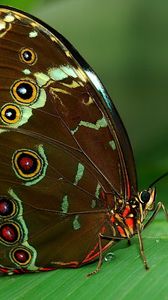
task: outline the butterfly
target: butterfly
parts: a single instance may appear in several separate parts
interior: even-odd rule
[[[98,77],[76,50],[63,36],[38,19],[26,13],[10,7],[0,6],[0,163],[0,272],[7,274],[22,274],[68,267],[76,268],[98,259],[98,264],[94,274],[101,268],[103,252],[116,242],[125,239],[129,242],[133,234],[138,234],[141,255],[146,269],[148,268],[144,252],[141,231],[150,223],[161,207],[167,213],[163,204],[159,202],[155,208],[155,188],[151,187],[138,193],[136,170],[132,149],[126,131],[111,99]],[[147,214],[153,209],[153,213],[148,220],[144,223]]]

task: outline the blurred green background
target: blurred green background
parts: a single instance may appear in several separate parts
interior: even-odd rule
[[[140,188],[145,188],[157,177],[168,170],[168,80],[168,1],[134,0],[44,0],[0,1],[0,4],[9,5],[22,9],[40,18],[65,36],[76,48],[97,73],[109,92],[123,120],[132,144],[135,156]],[[155,249],[153,255],[154,264],[160,272],[146,274],[141,265],[137,249],[133,252],[133,247],[120,253],[120,264],[114,262],[113,271],[106,265],[109,275],[112,279],[112,286],[116,293],[113,298],[113,290],[108,285],[105,299],[134,299],[135,295],[137,299],[146,299],[145,297],[156,299],[161,296],[161,299],[168,299],[168,292],[164,280],[156,286],[158,279],[164,272],[164,266],[167,261],[167,254],[168,242],[159,248],[154,241],[148,241],[157,235],[162,234],[163,240],[168,238],[166,225],[162,216],[155,224],[152,232],[146,231],[146,241],[148,252],[152,255],[152,248]],[[57,271],[54,276],[51,273],[27,276],[27,279],[5,279],[2,286],[12,285],[11,290],[9,290],[8,299],[30,299],[31,296],[36,295],[34,299],[85,299],[86,295],[90,299],[95,299],[94,294],[99,287],[99,282],[105,280],[105,273],[100,273],[90,281],[80,276],[89,273],[85,267],[80,270],[74,270]],[[168,204],[168,178],[158,185],[158,199]],[[123,276],[118,273],[118,265],[120,270],[126,268],[128,270],[123,279],[125,283],[118,282],[123,288],[123,293],[116,292],[114,282]],[[47,283],[49,290],[59,281],[57,292],[59,296],[56,298],[54,293],[47,298],[44,288],[42,295],[42,287]],[[132,287],[132,276],[138,277],[139,286],[135,285],[135,289],[129,293],[124,293],[124,289]],[[132,256],[137,261],[136,270],[130,269]],[[61,280],[69,282],[69,289],[62,295],[65,286]],[[160,256],[163,264],[159,270],[156,254],[160,260]],[[147,293],[149,286],[152,292],[154,280],[155,282],[155,292]],[[0,295],[5,300],[6,294],[1,287]],[[28,293],[22,296],[22,288]],[[103,292],[100,298],[97,294],[96,299],[102,299]],[[126,261],[128,255],[128,265],[124,265]],[[74,285],[74,294],[70,289]],[[89,266],[89,271],[95,268]],[[143,298],[138,293],[137,286]],[[147,294],[143,297],[144,289]],[[94,288],[97,281],[97,286]]]

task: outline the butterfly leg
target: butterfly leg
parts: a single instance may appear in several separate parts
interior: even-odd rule
[[[98,273],[101,267],[102,263],[102,243],[101,239],[102,239],[100,232],[98,236],[99,251],[99,259],[96,269],[92,272],[88,274],[87,273],[87,277],[91,277],[90,276],[95,274]]]
[[[137,230],[139,242],[140,251],[141,257],[143,261],[145,269],[148,270],[149,268],[148,264],[147,263],[146,257],[144,253],[144,249],[143,240],[141,234],[140,224],[138,221],[137,226]]]
[[[100,233],[99,233],[98,237],[99,251],[99,259],[96,269],[92,272],[88,274],[87,273],[87,277],[91,277],[90,276],[95,274],[98,273],[101,267],[103,259],[102,243],[102,239],[111,240],[111,245],[114,241],[115,240],[121,240],[126,239],[121,237],[106,236]]]
[[[166,208],[162,202],[158,202],[157,206],[156,207],[151,216],[145,224],[144,223],[143,229],[147,227],[154,219],[160,210],[160,209],[164,209],[163,210],[165,214],[166,219],[168,222],[168,213]],[[148,270],[149,268],[148,264],[147,263],[146,257],[144,253],[144,249],[143,242],[142,238],[141,233],[140,223],[137,223],[137,229],[138,237],[139,241],[140,251],[141,256],[144,263],[145,269]]]
[[[158,202],[158,203],[150,218],[148,220],[144,225],[144,228],[146,228],[154,219],[160,210],[161,209],[163,209],[167,222],[168,220],[168,212],[166,208],[162,202]]]

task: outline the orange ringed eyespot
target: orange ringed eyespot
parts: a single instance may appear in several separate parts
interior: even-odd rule
[[[24,105],[29,104],[30,104],[34,103],[37,99],[39,92],[39,90],[36,84],[29,80],[25,79],[26,80],[20,80],[15,82],[12,87],[11,90],[12,96],[13,96],[15,101],[19,103]]]
[[[32,65],[36,63],[37,59],[37,55],[34,51],[33,49],[29,48],[22,48],[20,51],[19,55],[20,59],[23,63],[28,63],[26,64]]]
[[[0,115],[2,121],[6,124],[14,124],[18,122],[21,118],[21,114],[22,116],[20,109],[15,105],[11,104],[7,104],[5,105],[1,108]]]
[[[43,162],[39,155],[35,152],[34,151],[18,150],[15,154],[14,152],[13,160],[12,158],[13,167],[17,175],[23,179],[28,180],[26,179],[31,179],[39,175],[43,167]]]

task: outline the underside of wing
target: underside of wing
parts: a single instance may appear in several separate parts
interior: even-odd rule
[[[1,219],[0,228],[0,252],[3,266],[14,267],[25,267],[29,270],[36,271],[38,266],[76,266],[92,260],[98,256],[98,233],[109,233],[106,224],[106,215],[108,208],[113,209],[114,203],[114,197],[122,198],[123,202],[130,197],[132,191],[136,191],[136,176],[132,151],[127,135],[120,119],[107,93],[96,75],[75,50],[61,35],[40,21],[16,10],[0,6],[0,155],[0,215]],[[106,203],[105,193],[111,194],[110,203]],[[109,246],[109,241],[103,241],[103,247]]]
[[[68,146],[75,148],[81,151],[95,167],[105,180],[104,188],[106,192],[115,192],[125,198],[129,196],[130,192],[128,189],[132,188],[136,191],[136,179],[133,156],[127,135],[120,119],[107,93],[95,74],[68,42],[59,34],[38,21],[18,12],[9,12],[5,9],[1,9],[4,26],[0,43],[1,56],[0,61],[1,74],[3,74],[1,81],[1,94],[2,104],[5,105],[14,101],[18,104],[21,115],[20,119],[14,124],[7,126],[17,128],[21,130],[28,130],[35,134],[39,134]],[[26,99],[19,94],[19,89],[24,88],[27,83],[29,96],[33,96]],[[25,60],[28,50],[31,52],[31,61]]]

